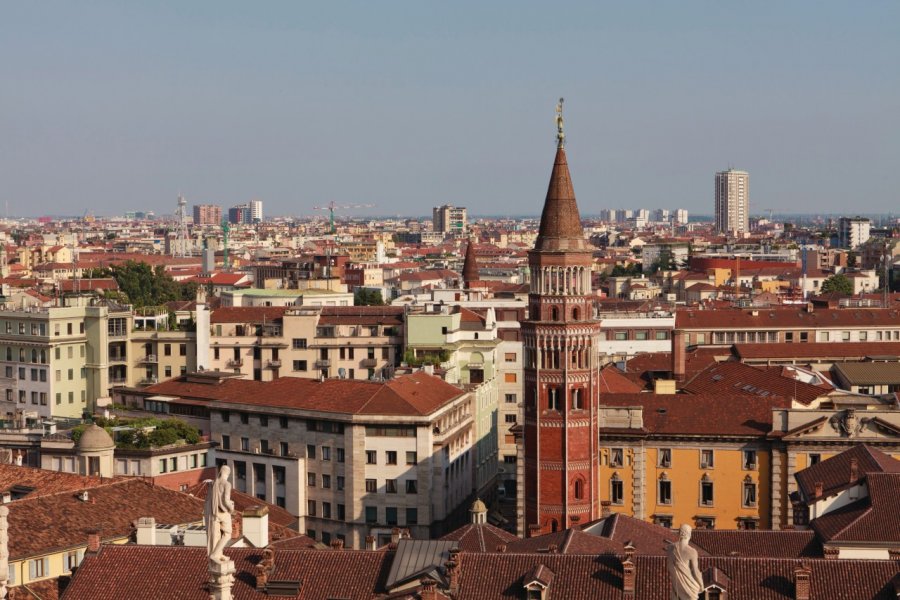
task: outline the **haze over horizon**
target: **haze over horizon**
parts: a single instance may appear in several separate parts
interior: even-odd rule
[[[900,5],[892,2],[741,5],[713,3],[455,3],[451,5],[352,2],[329,6],[273,1],[262,6],[236,2],[151,3],[98,1],[6,4],[0,28],[4,93],[0,95],[0,207],[8,204],[10,215],[79,214],[117,215],[133,209],[172,213],[179,191],[189,202],[229,206],[259,197],[267,215],[310,216],[326,202],[377,204],[354,215],[423,215],[444,202],[468,207],[472,214],[539,214],[554,154],[554,104],[564,95],[569,161],[581,212],[594,215],[604,208],[684,208],[703,215],[712,213],[714,172],[732,166],[749,171],[752,213],[890,213],[900,207],[900,79],[896,75]]]

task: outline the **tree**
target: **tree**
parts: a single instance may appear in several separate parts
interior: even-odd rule
[[[155,268],[144,262],[129,261],[112,267],[111,274],[116,280],[121,291],[135,307],[158,306],[170,301],[182,299],[193,299],[196,293],[196,284],[181,284],[175,281],[166,273],[164,265],[157,265]]]
[[[359,288],[355,291],[354,298],[354,305],[359,306],[381,306],[385,304],[380,290],[372,290],[364,288]]]
[[[820,291],[824,294],[829,293],[837,293],[845,295],[853,295],[853,283],[849,278],[842,274],[837,274],[823,281]]]
[[[640,265],[636,263],[632,263],[627,266],[615,265],[612,270],[610,276],[614,277],[631,276],[639,276],[641,273]]]

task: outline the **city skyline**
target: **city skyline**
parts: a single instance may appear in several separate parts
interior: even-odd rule
[[[235,3],[148,6],[102,3],[80,8],[63,4],[10,7],[1,29],[0,48],[19,59],[4,66],[5,78],[16,83],[0,101],[4,122],[2,204],[10,215],[81,214],[86,209],[106,216],[141,209],[170,214],[180,191],[193,204],[236,205],[259,197],[270,215],[313,216],[313,207],[329,202],[376,204],[355,215],[426,215],[433,205],[489,206],[493,214],[536,214],[552,139],[547,133],[556,97],[565,95],[568,141],[579,160],[571,166],[585,216],[614,207],[683,207],[696,215],[714,212],[709,183],[715,172],[733,166],[754,174],[753,212],[838,213],[850,202],[862,213],[888,213],[897,205],[898,117],[892,109],[900,99],[900,85],[886,74],[900,46],[890,27],[899,9],[892,5],[750,8],[736,20],[729,7],[629,7],[572,3],[550,14],[538,4],[479,8],[478,13],[449,8],[351,5],[317,11],[286,4],[270,5],[264,15]]]

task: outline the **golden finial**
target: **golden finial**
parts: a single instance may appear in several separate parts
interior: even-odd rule
[[[564,120],[562,114],[564,99],[561,97],[556,107],[556,116],[555,118],[558,130],[557,139],[558,147],[563,147],[565,142],[564,125]]]

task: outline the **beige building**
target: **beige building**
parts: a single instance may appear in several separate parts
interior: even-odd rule
[[[725,171],[717,172],[715,176],[715,219],[716,231],[720,233],[732,233],[741,234],[749,232],[749,172],[730,169]]]
[[[282,377],[365,379],[389,377],[400,360],[403,343],[404,311],[402,307],[317,307],[298,306],[294,307],[233,307],[217,309],[211,313],[209,332],[200,326],[198,344],[209,348],[209,363],[201,366],[208,370],[226,371],[261,381],[267,381]]]

